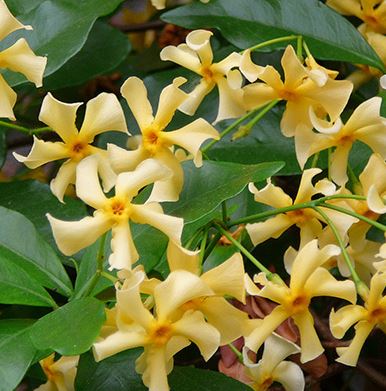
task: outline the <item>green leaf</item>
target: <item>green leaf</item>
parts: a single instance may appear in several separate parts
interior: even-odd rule
[[[175,367],[169,377],[169,384],[172,390],[181,391],[222,391],[226,390],[239,391],[251,391],[250,387],[236,380],[218,372],[190,367]]]
[[[25,217],[19,213],[2,207],[0,207],[0,259],[6,259],[20,267],[25,271],[33,278],[45,287],[55,290],[65,295],[70,296],[72,289],[71,282],[54,250],[40,237],[32,223]]]
[[[28,368],[32,362],[37,352],[30,339],[28,332],[33,321],[19,319],[17,320],[0,320],[0,391],[10,391],[14,390],[22,379]]]
[[[381,116],[386,118],[386,90],[383,90],[379,95],[381,96],[382,100],[381,108],[380,113]]]
[[[39,306],[46,306],[50,307],[55,306],[55,303],[49,295],[40,284],[20,267],[12,261],[7,258],[7,254],[0,254],[0,303],[7,304],[19,304]]]
[[[28,180],[26,181],[17,181],[5,183],[0,183],[0,205],[19,212],[28,218],[35,226],[37,230],[44,238],[47,242],[56,247],[52,234],[50,225],[46,217],[46,213],[50,213],[57,218],[65,220],[77,220],[83,217],[86,213],[85,205],[81,201],[66,197],[65,204],[60,203],[57,198],[53,196],[48,185],[37,181]]]
[[[17,37],[25,37],[36,54],[47,56],[48,60],[45,76],[48,76],[57,70],[71,58],[80,51],[86,42],[89,33],[97,18],[107,15],[114,11],[123,0],[84,0],[80,1],[76,0],[56,0],[34,1],[32,5],[27,7],[24,0],[9,0],[10,7],[21,22],[28,24],[34,27],[34,31],[16,31],[11,37],[4,40],[5,44],[12,43]],[[9,72],[5,72],[7,79],[12,86],[26,82],[24,76]]]
[[[81,356],[78,366],[77,376],[75,382],[76,391],[87,391],[91,390],[96,391],[145,391],[148,389],[143,384],[140,376],[135,371],[135,361],[143,349],[130,349],[105,359],[98,363],[95,361],[91,352],[89,352]]]
[[[317,0],[241,0],[237,1],[221,0],[212,0],[209,5],[197,3],[177,8],[162,15],[162,19],[168,22],[192,29],[199,28],[217,28],[227,40],[236,46],[243,49],[274,38],[295,34],[303,36],[312,53],[317,57],[322,59],[339,60],[370,65],[385,71],[385,67],[380,59],[352,24],[343,17]]]
[[[131,47],[127,36],[105,23],[101,22],[96,22],[93,27],[84,46],[79,52],[57,71],[45,79],[44,85],[47,90],[59,89],[65,87],[78,85],[93,78],[104,74],[112,70],[122,62],[128,54]]]
[[[4,128],[0,127],[0,168],[4,165],[6,157],[7,152],[6,137],[6,132]]]
[[[165,212],[174,216],[183,217],[185,224],[193,222],[204,216],[209,214],[220,205],[223,201],[231,198],[240,193],[249,182],[259,182],[277,173],[285,164],[281,162],[267,162],[254,165],[245,165],[225,162],[205,161],[201,168],[196,168],[192,162],[188,162],[184,164],[184,170],[185,180],[183,189],[177,202],[171,203],[165,203]]]
[[[63,355],[76,355],[86,352],[91,346],[99,334],[100,329],[104,322],[105,318],[104,304],[94,298],[88,297],[79,300],[75,300],[54,311],[40,319],[33,325],[30,334],[33,343],[38,350],[51,349]]]

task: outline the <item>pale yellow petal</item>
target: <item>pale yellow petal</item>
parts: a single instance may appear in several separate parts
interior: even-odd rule
[[[174,355],[183,349],[191,344],[191,343],[187,338],[180,336],[172,336],[170,340],[168,342],[166,346],[166,350],[165,355],[167,361],[172,360]]]
[[[382,123],[374,124],[374,125],[362,128],[355,132],[355,138],[361,141],[366,144],[375,152],[379,154],[384,158],[386,158],[386,141],[384,136],[386,132],[386,120]]]
[[[302,64],[299,59],[292,45],[288,45],[285,50],[281,60],[281,64],[284,71],[285,80],[284,85],[285,83],[285,88],[292,89],[298,86],[308,75],[306,68]]]
[[[243,259],[240,253],[235,253],[226,261],[220,265],[208,271],[201,276],[202,280],[207,283],[210,288],[217,294],[222,296],[227,295],[231,296],[244,303],[245,303],[244,274],[245,273]]]
[[[318,174],[322,172],[322,170],[318,168],[312,168],[310,169],[304,170],[302,176],[301,181],[299,185],[298,191],[294,204],[297,204],[305,202],[310,201],[312,197],[316,192],[315,188],[312,183],[312,179]]]
[[[245,86],[243,89],[244,91],[244,102],[246,110],[253,110],[265,105],[270,102],[274,100],[279,98],[277,91],[270,86],[266,84],[262,83],[256,83]]]
[[[169,237],[169,240],[173,240],[178,244],[180,244],[181,237],[183,226],[183,220],[184,219],[164,214],[162,209],[160,205],[156,203],[150,203],[143,205],[131,205],[132,211],[132,220],[137,223],[144,224],[148,224],[156,228],[162,232]]]
[[[312,273],[304,285],[304,290],[308,292],[311,297],[322,296],[327,296],[340,298],[348,301],[353,304],[356,302],[357,295],[355,285],[351,280],[338,281],[324,268],[319,267]]]
[[[177,108],[189,97],[186,93],[179,88],[183,84],[188,80],[182,77],[178,77],[173,80],[172,84],[169,85],[163,89],[160,95],[158,107],[157,112],[155,116],[154,122],[154,126],[158,129],[163,130],[169,124],[173,117]]]
[[[310,99],[307,99],[303,97],[298,97],[297,101],[287,101],[286,108],[283,114],[280,124],[281,131],[283,135],[287,137],[291,137],[295,136],[297,127],[298,127],[299,123],[311,130],[312,126],[309,116],[309,109],[312,103]]]
[[[386,196],[382,197],[381,197],[377,191],[376,185],[372,185],[369,189],[367,196],[367,202],[370,210],[371,210],[379,214],[383,214],[386,213],[386,204],[385,202]]]
[[[129,225],[127,221],[124,221],[119,224],[112,227],[111,251],[108,261],[110,265],[109,270],[115,269],[120,270],[124,269],[129,270],[131,269],[131,265],[135,263],[139,258],[139,256],[132,238]]]
[[[186,249],[170,240],[167,249],[167,259],[170,271],[180,270],[185,270],[194,274],[199,275],[200,270],[199,257],[199,251],[191,251]]]
[[[263,285],[262,289],[259,291],[258,296],[264,297],[270,299],[270,300],[280,304],[286,302],[289,295],[290,295],[290,291],[288,287],[284,284],[280,285],[267,280],[265,273],[262,272],[255,276],[254,281]]]
[[[323,227],[319,220],[315,218],[309,218],[303,223],[298,223],[296,224],[297,226],[300,230],[300,240],[299,249],[303,248],[305,245],[314,239],[319,237],[322,233],[323,229]]]
[[[305,387],[305,381],[303,372],[298,365],[292,362],[288,361],[284,361],[279,364],[272,373],[274,380],[278,382],[283,386],[286,391],[303,391]]]
[[[68,158],[69,154],[68,150],[65,145],[61,142],[48,142],[41,140],[34,136],[34,142],[28,156],[23,156],[13,152],[13,156],[20,162],[24,163],[28,168],[33,169],[38,167],[49,162],[61,159]]]
[[[8,118],[12,120],[16,120],[13,112],[13,108],[15,104],[17,99],[17,94],[9,86],[2,76],[0,74],[0,118]]]
[[[199,73],[201,65],[200,61],[195,52],[184,44],[176,46],[167,46],[161,50],[160,55],[161,60],[166,61],[171,61],[177,64],[194,72]]]
[[[129,77],[124,83],[121,88],[121,94],[126,100],[141,130],[142,130],[150,126],[153,121],[153,111],[150,103],[147,96],[147,91],[143,81],[136,77]]]
[[[339,309],[335,313],[334,309],[331,311],[329,319],[330,325],[330,329],[334,337],[339,339],[343,338],[348,329],[354,324],[366,317],[367,313],[364,307],[357,305],[348,305]]]
[[[229,71],[233,68],[237,68],[240,66],[242,57],[239,53],[235,52],[233,52],[230,54],[225,58],[217,63],[214,63],[211,67],[211,71],[222,73],[223,75],[227,75]]]
[[[19,29],[33,30],[31,26],[26,26],[20,23],[11,13],[7,7],[6,3],[2,0],[1,2],[0,0],[0,40],[2,40],[7,36],[13,32]]]
[[[254,246],[261,243],[270,238],[277,238],[291,226],[294,224],[286,214],[280,214],[263,222],[250,224],[246,224],[246,229],[249,235]]]
[[[21,38],[13,45],[0,53],[0,63],[3,68],[7,68],[13,71],[22,73],[28,80],[34,83],[37,87],[41,87],[42,85],[43,74],[46,66],[47,61],[47,57],[36,56],[29,46],[27,42],[24,38]]]
[[[381,123],[380,111],[382,100],[380,97],[374,97],[365,101],[358,106],[353,113],[349,119],[346,123],[344,127],[346,133],[352,133],[356,132],[362,128]]]
[[[98,172],[101,179],[102,185],[104,192],[108,192],[116,185],[117,176],[112,167],[109,160],[107,151],[91,146],[90,147],[91,151],[98,161]]]
[[[253,183],[250,183],[248,187],[249,191],[253,193],[255,201],[271,206],[275,208],[280,208],[290,206],[292,205],[292,200],[290,196],[285,193],[283,189],[279,187],[272,184],[270,178],[266,181],[268,182],[266,186],[260,190],[255,187]]]
[[[142,379],[144,384],[148,387],[149,391],[169,391],[170,389],[168,385],[167,376],[167,370],[166,366],[167,364],[165,354],[165,346],[152,346],[144,350],[146,351],[142,354],[146,356],[146,364],[144,368]],[[136,361],[136,369],[138,373],[137,363],[142,356]]]
[[[206,30],[194,30],[187,35],[186,39],[186,43],[188,47],[195,51],[198,55],[203,66],[207,66],[211,64],[213,59],[213,54],[210,43],[210,37],[214,34],[210,31]]]
[[[67,160],[67,161],[63,163],[58,172],[56,176],[50,183],[50,188],[52,192],[59,200],[59,201],[63,202],[63,198],[67,189],[70,184],[75,184],[76,176],[76,171],[77,163],[71,160]]]
[[[209,296],[214,294],[212,290],[197,276],[184,270],[177,270],[170,273],[166,280],[154,288],[154,295],[157,311],[157,315],[159,319],[167,319],[171,313],[179,308],[185,303],[193,299],[205,296]]]
[[[320,355],[324,351],[314,327],[314,322],[313,318],[311,314],[308,310],[306,310],[293,316],[294,321],[297,326],[299,330],[300,335],[301,355],[300,359],[301,363],[307,362],[315,358]]]
[[[376,189],[380,192],[380,194],[386,191],[386,163],[382,157],[378,154],[373,153],[370,157],[368,163],[359,176],[359,179],[362,186],[364,195],[366,195],[371,186],[375,185]]]
[[[114,144],[107,144],[107,149],[109,158],[111,165],[115,172],[120,173],[129,171],[133,171],[141,162],[150,157],[149,153],[144,148],[140,147],[135,150],[126,150]]]
[[[280,73],[273,67],[269,65],[265,67],[259,75],[259,79],[263,81],[277,92],[282,89],[284,85],[281,79]]]
[[[202,164],[202,157],[201,153],[199,149],[204,142],[209,139],[219,139],[219,135],[216,129],[205,120],[200,118],[183,127],[183,128],[173,131],[163,133],[163,138],[171,143],[182,147],[192,154],[194,158],[194,162],[197,167],[200,167]]]
[[[245,77],[246,77],[249,82],[255,82],[258,78],[260,74],[264,71],[264,67],[261,66],[254,63],[251,58],[251,51],[248,49],[242,53],[242,55],[240,63],[240,70]]]
[[[84,120],[82,126],[79,132],[79,136],[80,136],[89,143],[93,141],[96,135],[108,131],[118,131],[127,133],[127,128],[124,114],[121,106],[116,96],[111,93],[101,93],[96,97],[87,102]]]
[[[87,204],[91,206],[95,209],[102,209],[106,203],[107,199],[102,190],[100,185],[98,173],[98,159],[94,156],[89,156],[81,161],[77,166],[76,179],[76,190],[77,196],[81,199]]]
[[[39,120],[43,122],[53,129],[61,138],[66,143],[73,141],[78,135],[78,131],[75,124],[76,118],[76,111],[82,103],[74,103],[70,104],[62,102],[56,99],[49,92],[43,100],[39,116]]]
[[[300,168],[303,170],[308,158],[313,154],[309,151],[311,146],[315,140],[315,134],[309,126],[302,124],[304,123],[300,123],[295,129],[294,138],[295,136],[295,147],[296,155]]]
[[[344,15],[354,15],[356,16],[361,15],[362,12],[361,7],[361,3],[357,0],[327,0],[326,4],[340,13]]]
[[[202,313],[198,311],[189,311],[178,321],[173,324],[174,329],[176,333],[185,337],[195,343],[199,349],[201,354],[206,361],[216,352],[220,344],[220,333],[216,328],[206,322]]]
[[[65,255],[71,255],[88,246],[95,242],[98,238],[111,228],[111,223],[107,217],[102,213],[95,213],[93,217],[86,217],[78,221],[64,221],[54,218],[49,214],[46,215],[50,223],[57,246]]]
[[[324,119],[318,117],[313,107],[310,107],[309,110],[310,119],[314,129],[321,133],[325,134],[329,134],[333,135],[338,133],[343,127],[343,124],[340,118],[340,116],[335,122],[331,122]]]
[[[386,272],[377,272],[372,278],[370,284],[370,291],[367,300],[367,304],[369,309],[376,307],[378,303],[381,299],[383,294],[383,292],[386,286]]]
[[[188,115],[194,115],[199,106],[205,97],[207,95],[211,92],[215,85],[214,83],[207,83],[206,79],[202,78],[199,83],[188,95],[185,101],[180,105],[178,109],[182,112]]]
[[[330,172],[332,180],[337,184],[341,186],[345,185],[348,180],[347,171],[348,158],[352,147],[352,143],[346,143],[342,145],[338,145],[334,152],[332,153],[330,161]]]

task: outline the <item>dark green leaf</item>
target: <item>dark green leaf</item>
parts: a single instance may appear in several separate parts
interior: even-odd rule
[[[39,283],[14,262],[8,259],[9,254],[3,252],[0,256],[0,303],[7,304],[19,304],[39,306],[46,306],[50,307],[55,305],[54,301]]]
[[[54,250],[40,237],[32,223],[25,217],[19,213],[2,207],[0,207],[0,259],[4,258],[14,263],[25,271],[33,278],[45,287],[55,290],[67,296],[71,294],[72,289],[71,282]]]
[[[162,20],[192,29],[199,28],[218,28],[226,39],[236,46],[243,49],[274,38],[295,34],[303,35],[313,54],[317,57],[323,59],[339,60],[370,65],[384,70],[384,64],[351,23],[318,0],[241,0],[237,1],[221,0],[212,0],[209,5],[197,3],[177,8],[162,15]]]
[[[102,75],[112,70],[122,62],[128,54],[130,50],[130,43],[127,36],[105,23],[97,21],[94,25],[83,48],[72,58],[56,72],[45,79],[45,89],[52,90],[80,84],[97,76]]]
[[[386,118],[386,90],[383,90],[380,94],[381,98],[382,96],[382,101],[380,114],[381,116]]]
[[[32,328],[30,334],[33,344],[40,350],[51,349],[63,355],[75,355],[83,353],[89,349],[96,338],[105,319],[104,303],[90,297],[78,300],[75,300],[52,312],[37,321]]]
[[[47,56],[48,60],[45,76],[48,76],[57,70],[71,58],[78,53],[85,43],[92,27],[98,17],[106,15],[114,11],[123,0],[84,0],[80,1],[76,0],[56,1],[58,0],[34,1],[33,5],[27,7],[24,0],[9,0],[11,8],[19,20],[34,27],[34,31],[19,31],[13,34],[5,43],[12,43],[16,37],[25,37],[36,54]],[[6,72],[7,78],[12,86],[25,82],[25,77],[10,72]]]
[[[0,205],[7,208],[12,209],[21,213],[27,217],[34,225],[37,230],[51,245],[56,246],[54,241],[49,223],[46,217],[46,213],[51,213],[54,217],[65,220],[76,220],[82,218],[86,213],[86,209],[84,205],[81,201],[66,197],[65,200],[66,204],[60,203],[55,196],[53,196],[48,185],[37,181],[28,180],[26,181],[19,181],[4,183],[0,183]]]
[[[132,349],[117,354],[98,363],[94,361],[93,355],[89,352],[81,356],[78,367],[77,375],[75,383],[77,391],[87,391],[91,390],[96,391],[145,391],[148,389],[143,384],[140,376],[135,371],[135,361],[141,352],[141,349]]]
[[[30,320],[0,320],[0,391],[10,391],[14,390],[22,379],[25,373],[32,362],[37,352],[30,339],[28,332],[32,323]]]

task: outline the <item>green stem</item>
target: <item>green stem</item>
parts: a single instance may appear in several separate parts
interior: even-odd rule
[[[228,346],[236,356],[239,362],[242,363],[243,363],[243,356],[241,352],[231,343],[229,343]]]
[[[205,227],[202,227],[196,231],[191,237],[185,245],[184,247],[188,249],[191,249],[192,244],[195,243],[198,238],[202,233]],[[194,248],[196,247],[194,244]]]
[[[208,257],[213,250],[220,239],[222,235],[220,232],[217,232],[214,237],[210,240],[210,242],[205,251],[204,258],[205,259]]]
[[[225,224],[227,224],[228,218],[227,212],[226,201],[223,201],[221,205],[222,209],[222,219]]]
[[[300,61],[303,62],[303,45],[303,38],[300,34],[297,38],[297,56]]]
[[[311,163],[311,167],[309,168],[313,168],[317,167],[317,165],[319,158],[320,155],[319,152],[315,154],[313,158]]]
[[[103,277],[109,280],[115,284],[118,280],[118,278],[104,271],[103,271],[99,274]]]
[[[360,182],[356,176],[350,164],[349,163],[347,167],[348,171],[348,174],[350,181],[352,185],[352,189],[354,189],[354,190],[361,186]]]
[[[312,55],[308,47],[308,46],[304,40],[303,41],[303,47],[307,55],[307,57],[312,57]]]
[[[273,279],[275,275],[271,272],[260,262],[239,242],[233,238],[231,234],[223,228],[220,224],[216,223],[214,223],[215,228],[220,232],[242,252],[258,269],[265,273],[268,279],[271,280]]]
[[[4,121],[1,121],[0,119],[0,126],[1,126],[14,130],[19,131],[28,135],[31,135],[47,131],[49,131],[52,129],[49,127],[44,127],[33,129],[31,129],[18,125]]]
[[[199,257],[199,264],[201,267],[204,259],[205,251],[207,243],[208,235],[208,227],[206,227],[204,231],[203,237],[201,241]]]
[[[294,40],[297,40],[299,36],[297,35],[288,35],[290,36],[286,36],[272,39],[261,43],[254,46],[248,49],[251,51],[251,52],[270,45],[278,43],[283,42]],[[244,51],[240,52],[243,53]]]
[[[317,213],[321,215],[331,229],[340,247],[345,261],[350,271],[350,273],[354,282],[356,287],[358,288],[359,286],[363,285],[363,283],[357,274],[354,267],[352,262],[341,237],[335,225],[332,221],[327,215],[324,211],[317,207],[313,207],[313,208]]]

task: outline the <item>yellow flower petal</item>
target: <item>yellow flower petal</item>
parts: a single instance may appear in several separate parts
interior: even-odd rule
[[[329,319],[331,331],[334,337],[339,339],[343,338],[348,329],[354,324],[361,320],[365,318],[367,312],[364,307],[357,305],[348,305],[341,308],[335,312],[334,309],[331,311]]]
[[[264,67],[261,66],[254,63],[251,59],[251,51],[248,49],[242,53],[240,64],[240,70],[245,77],[246,77],[248,81],[253,82],[255,82],[258,78],[260,74],[264,71]]]
[[[281,60],[281,64],[284,72],[285,80],[285,85],[286,89],[293,89],[299,85],[308,75],[306,70],[300,61],[295,52],[293,46],[288,45],[285,50]]]
[[[0,1],[0,40],[3,40],[6,36],[19,29],[33,30],[32,29],[32,27],[21,24],[11,13],[8,8],[4,0]]]
[[[0,74],[0,117],[8,118],[12,120],[16,120],[16,119],[12,110],[15,104],[17,99],[17,95],[9,86],[2,76]]]
[[[348,180],[347,171],[348,157],[352,147],[352,143],[346,143],[343,145],[339,145],[331,155],[330,166],[330,172],[332,180],[336,183],[341,186],[345,185]]]
[[[145,347],[145,352],[143,354],[145,361],[146,365],[144,366],[144,370],[142,378],[144,384],[148,387],[149,391],[168,391],[170,390],[167,379],[167,373],[165,351],[165,346],[158,347],[152,346],[146,349]],[[136,370],[141,373],[138,369],[136,364]],[[137,361],[141,359],[142,355],[141,355]]]
[[[248,190],[254,194],[254,201],[262,203],[271,206],[275,208],[279,208],[286,207],[292,205],[292,201],[291,197],[284,192],[284,190],[279,187],[272,184],[270,177],[267,181],[267,185],[263,189],[259,190],[255,187],[253,183],[249,183]]]
[[[202,66],[207,66],[211,64],[213,59],[213,55],[212,50],[210,44],[210,37],[214,34],[210,31],[206,30],[195,30],[187,35],[186,40],[187,46],[193,50],[197,53],[200,59]]]
[[[243,89],[244,91],[244,102],[246,110],[252,110],[261,107],[274,100],[279,98],[277,91],[269,85],[262,83],[256,83],[245,86]]]
[[[284,361],[277,365],[276,369],[272,373],[274,380],[278,382],[283,386],[286,391],[300,391],[304,390],[305,384],[304,376],[303,372],[298,365],[292,362]]]
[[[50,188],[53,194],[58,198],[60,202],[64,202],[63,198],[67,189],[70,184],[74,184],[76,179],[76,171],[77,163],[68,159],[67,161],[63,163],[58,172],[56,176],[50,183]]]
[[[300,184],[299,185],[298,191],[294,204],[302,203],[305,202],[310,201],[312,197],[316,192],[315,188],[312,183],[312,179],[318,174],[322,172],[322,170],[318,168],[312,168],[310,169],[304,170],[302,175]]]
[[[200,271],[199,256],[199,251],[190,251],[170,240],[167,249],[167,259],[170,271],[172,272],[176,270],[184,270],[199,276]]]
[[[200,82],[188,95],[187,99],[180,105],[178,109],[182,112],[188,115],[194,115],[197,109],[201,103],[205,96],[209,94],[216,85],[212,83],[208,83],[203,77]]]
[[[161,60],[166,61],[171,61],[177,64],[194,72],[199,73],[201,66],[201,64],[196,52],[191,49],[185,44],[182,44],[177,46],[170,46],[172,45],[166,47],[161,50],[160,55]]]
[[[112,252],[108,260],[110,265],[109,270],[115,269],[120,270],[124,269],[129,270],[131,269],[131,265],[135,263],[139,258],[139,256],[132,238],[129,225],[127,221],[123,221],[123,222],[119,224],[112,227],[112,231],[111,248]]]
[[[115,172],[120,173],[129,171],[133,171],[140,163],[146,159],[150,158],[149,154],[145,148],[140,147],[134,150],[126,150],[114,144],[107,144],[108,157],[113,168]]]

